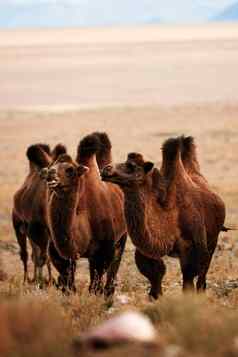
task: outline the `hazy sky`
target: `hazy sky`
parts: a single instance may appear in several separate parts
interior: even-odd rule
[[[188,0],[167,0],[166,2],[163,0],[146,0],[148,1],[143,1],[148,3],[155,2],[158,4],[163,8],[167,8],[171,6],[181,5],[185,6],[190,7],[194,5],[197,6],[207,6],[215,8],[219,8],[224,7],[236,1],[228,0],[192,0],[194,1]],[[99,0],[37,0],[37,3],[43,3],[47,4],[51,3],[56,4],[58,3],[63,4],[83,4],[88,3],[94,1],[101,1]],[[35,4],[36,0],[0,0],[0,5],[13,4],[23,5],[30,4]],[[117,0],[111,0],[112,3]],[[138,5],[140,2],[140,0],[138,0]]]

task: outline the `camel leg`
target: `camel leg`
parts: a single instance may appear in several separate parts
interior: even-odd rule
[[[68,289],[74,292],[76,292],[75,281],[75,277],[76,263],[72,264],[73,263],[69,260],[62,258],[55,247],[54,243],[50,240],[49,247],[49,254],[53,265],[58,272],[59,274],[57,287],[63,286],[62,287],[63,292],[67,290]]]
[[[36,254],[37,256],[35,244],[30,240],[30,242],[32,249],[32,253],[31,258],[34,265],[34,269],[33,278],[29,281],[32,283],[36,282],[37,278],[38,271],[36,261]]]
[[[48,285],[51,285],[53,277],[52,279],[52,272],[50,260],[48,257],[47,262],[48,277],[48,280],[46,281]]]
[[[35,263],[37,267],[37,273],[36,282],[41,286],[42,286],[43,280],[43,267],[46,263],[48,258],[48,252],[49,236],[48,232],[47,227],[38,222],[34,222],[29,225],[28,230],[28,234],[29,238],[34,246]]]
[[[24,279],[23,281],[24,283],[28,281],[29,280],[28,275],[28,261],[27,242],[27,238],[25,230],[25,226],[23,222],[19,221],[13,216],[13,225],[18,243],[20,248],[20,257],[23,263],[24,271]]]
[[[102,294],[103,292],[103,284],[102,279],[104,272],[104,260],[102,255],[98,252],[98,253],[94,255],[95,256],[89,258],[90,279],[89,293]]]
[[[198,292],[206,289],[206,275],[209,268],[210,262],[211,260],[207,245],[207,235],[204,227],[200,227],[195,231],[194,238],[194,244],[196,251],[197,258],[197,262],[198,278],[196,286]]]
[[[197,284],[197,291],[206,290],[206,276],[209,269],[210,265],[217,243],[218,236],[214,237],[216,238],[210,239],[208,236],[208,242],[212,240],[212,244],[210,248],[209,246],[208,253],[208,257],[206,261],[204,266],[203,271],[198,277]]]
[[[107,272],[107,279],[106,284],[104,290],[105,297],[109,297],[114,295],[115,289],[115,281],[119,268],[121,261],[122,256],[125,248],[127,238],[127,234],[124,234],[121,238],[119,242],[117,243],[116,248],[115,254],[112,262]]]
[[[194,291],[194,279],[197,275],[197,260],[196,253],[192,244],[189,240],[184,240],[184,239],[179,242],[179,258],[183,279],[183,291]]]
[[[90,281],[89,290],[89,294],[94,293],[95,289],[95,284],[96,280],[95,282],[96,277],[95,274],[96,270],[95,269],[95,265],[94,258],[91,257],[88,259],[89,263]]]
[[[183,291],[194,291],[194,278],[196,277],[197,273],[197,268],[195,263],[194,265],[194,259],[193,255],[190,255],[186,260],[181,262],[181,259],[180,262],[183,278]]]
[[[89,290],[90,292],[94,292],[96,294],[101,294],[104,292],[103,283],[102,279],[105,272],[107,272],[111,265],[113,261],[115,254],[115,244],[113,240],[104,240],[106,241],[101,241],[100,247],[96,253],[89,259],[90,272],[90,276],[91,280]]]
[[[166,271],[166,267],[162,259],[155,260],[147,257],[143,255],[136,249],[135,254],[135,261],[138,269],[141,273],[143,275],[149,280],[151,284],[151,288],[149,294],[152,298],[157,299],[159,295],[162,295],[162,280],[164,275]]]

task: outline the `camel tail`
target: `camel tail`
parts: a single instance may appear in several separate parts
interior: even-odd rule
[[[26,155],[29,161],[34,164],[40,168],[42,168],[46,167],[50,164],[50,160],[48,152],[50,152],[50,149],[48,145],[44,144],[36,144],[29,146],[27,150]]]
[[[82,160],[90,158],[94,153],[97,157],[97,161],[100,169],[103,164],[105,166],[111,162],[111,143],[109,138],[107,134],[105,133],[96,132],[91,134],[84,137],[80,142],[78,146],[77,153],[77,162],[82,162]]]
[[[57,159],[60,155],[68,153],[67,152],[67,148],[62,144],[60,143],[56,145],[52,152],[52,155],[53,161],[57,160]]]

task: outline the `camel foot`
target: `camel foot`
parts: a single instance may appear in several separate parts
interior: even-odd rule
[[[149,300],[152,302],[157,301],[155,300],[159,300],[157,299],[162,296],[162,291],[158,292],[156,292],[151,289],[149,293]]]
[[[27,278],[27,283],[31,285],[36,283],[36,278]]]

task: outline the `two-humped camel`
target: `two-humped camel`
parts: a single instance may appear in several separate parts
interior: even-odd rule
[[[33,281],[41,282],[42,278],[42,267],[47,263],[49,275],[49,282],[51,279],[51,272],[50,263],[48,255],[49,233],[47,222],[47,210],[48,192],[47,185],[40,179],[39,171],[45,164],[45,156],[47,157],[47,163],[54,161],[61,154],[67,152],[64,146],[60,144],[57,145],[51,153],[49,146],[45,144],[36,144],[29,147],[26,154],[29,161],[29,172],[24,182],[14,195],[13,203],[12,218],[13,225],[18,243],[20,247],[20,255],[24,268],[24,282],[29,281],[28,274],[28,267],[27,236],[32,246],[32,259],[34,263],[34,276]],[[38,155],[38,148],[40,148],[44,154],[44,155]]]
[[[162,166],[160,170],[153,168],[153,163],[144,161],[143,156],[137,153],[129,154],[126,162],[119,164],[114,167],[108,166],[104,169],[102,174],[103,180],[118,184],[123,190],[125,197],[125,214],[129,234],[136,249],[135,258],[138,269],[151,282],[150,296],[157,298],[162,292],[161,282],[166,270],[162,257],[166,255],[179,257],[183,278],[183,289],[193,287],[194,278],[198,276],[197,285],[198,290],[206,288],[206,276],[217,241],[218,233],[224,229],[225,209],[223,201],[211,190],[199,170],[192,139],[181,137],[167,140],[162,147]]]
[[[46,173],[44,169],[43,175],[48,181],[49,188],[54,190],[50,198],[49,205],[49,223],[52,239],[60,255],[66,259],[74,261],[81,257],[88,258],[90,269],[90,285],[89,290],[95,292],[104,292],[105,296],[112,296],[115,289],[115,280],[125,246],[127,234],[126,225],[124,214],[124,196],[120,188],[113,184],[102,182],[96,156],[98,153],[98,161],[103,165],[111,161],[111,148],[110,141],[106,134],[94,133],[83,138],[78,147],[77,160],[75,161],[68,155],[61,155],[55,163],[48,168]],[[102,282],[103,274],[107,271],[107,279],[104,289]],[[100,156],[105,159],[100,160]]]

